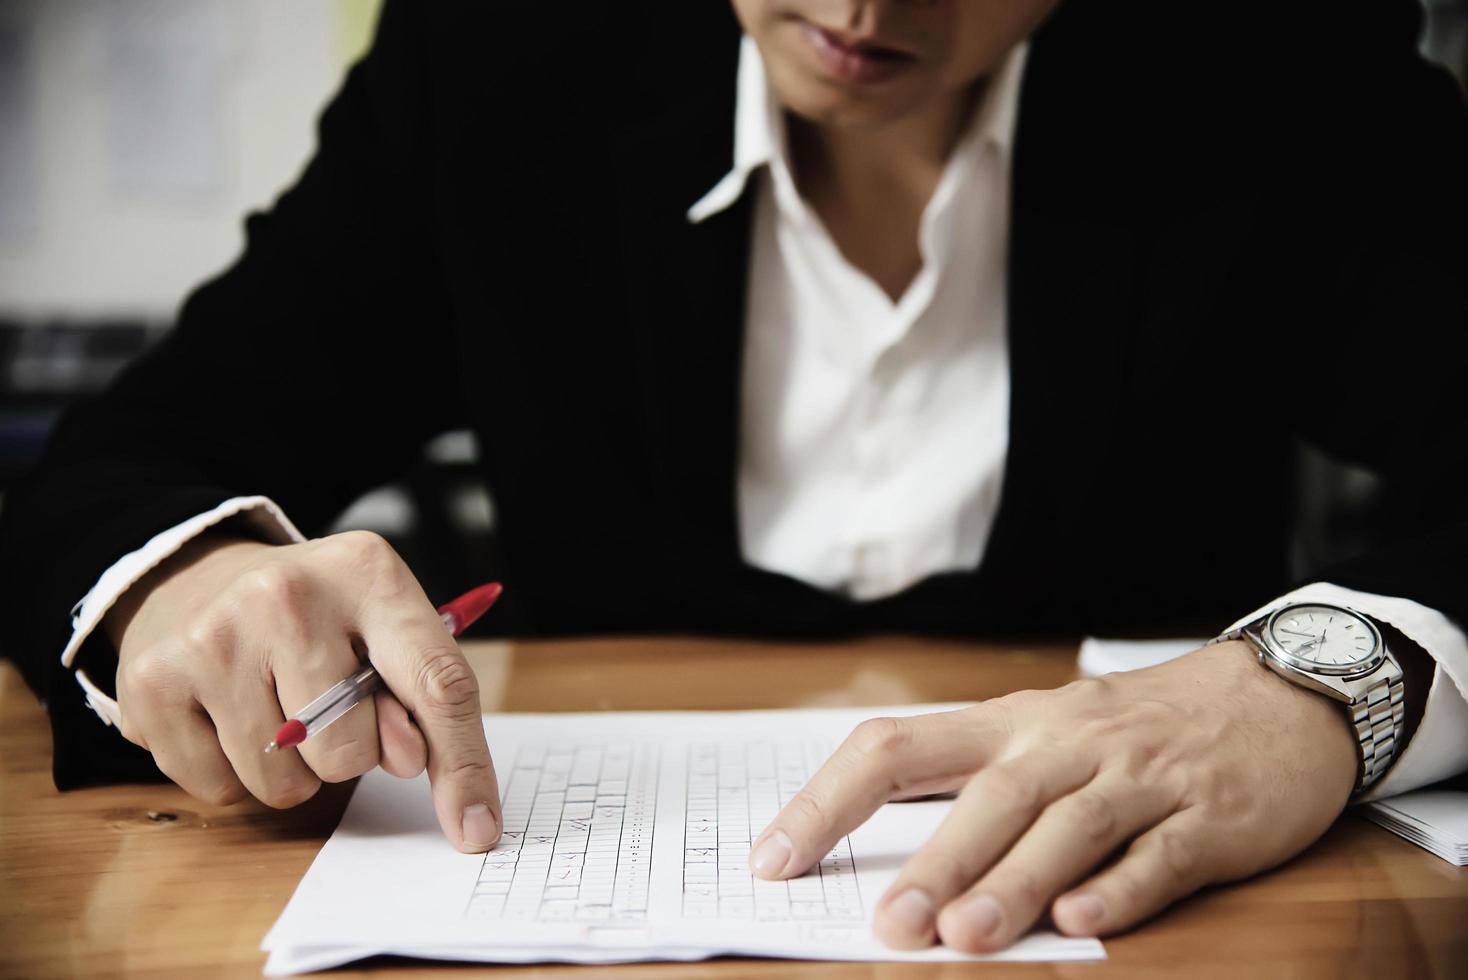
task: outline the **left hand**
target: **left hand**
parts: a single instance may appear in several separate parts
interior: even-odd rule
[[[910,859],[876,909],[875,931],[891,947],[920,948],[938,941],[958,950],[980,952],[1003,949],[1048,914],[1060,932],[1084,937],[1127,929],[1208,883],[1241,879],[1284,862],[1318,838],[1340,814],[1355,784],[1358,753],[1341,704],[1287,682],[1261,666],[1248,644],[1237,641],[1210,646],[1155,668],[1077,681],[1057,690],[1020,692],[967,709],[907,718],[874,719],[860,725],[755,842],[750,867],[761,878],[789,878],[809,870],[846,834],[889,800],[958,791],[953,808],[931,839]]]

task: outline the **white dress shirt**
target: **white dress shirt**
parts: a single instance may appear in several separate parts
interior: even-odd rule
[[[895,304],[871,278],[848,262],[796,188],[786,148],[783,114],[768,86],[758,47],[746,36],[741,50],[735,124],[734,169],[688,212],[690,221],[703,221],[747,192],[755,194],[746,316],[738,493],[741,545],[747,562],[864,600],[893,594],[934,573],[978,566],[998,505],[1008,439],[1009,371],[1005,305],[1010,147],[1027,44],[1015,49],[989,83],[920,220],[921,269]]]
[[[844,257],[795,187],[786,153],[783,116],[770,91],[757,47],[746,37],[739,64],[733,169],[688,210],[688,221],[701,222],[749,193],[756,194],[747,298],[738,493],[741,544],[746,561],[862,600],[893,594],[933,573],[977,567],[996,513],[1007,450],[1010,383],[1005,288],[1008,233],[1009,167],[1026,46],[1013,51],[987,86],[920,221],[921,270],[897,303]],[[1468,636],[1444,615],[1412,601],[1316,582],[1244,616],[1239,623],[1288,600],[1343,604],[1396,627],[1438,662],[1417,734],[1368,797],[1391,796],[1468,770]],[[74,632],[61,657],[67,667],[118,596],[188,539],[234,514],[252,520],[269,541],[298,541],[304,538],[275,503],[259,496],[235,498],[160,534],[107,570],[74,611]],[[76,675],[95,711],[111,725],[119,722],[118,706],[79,670]]]

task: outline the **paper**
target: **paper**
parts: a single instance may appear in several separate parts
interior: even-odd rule
[[[1184,655],[1198,649],[1209,641],[1205,639],[1170,639],[1122,640],[1087,637],[1082,642],[1078,657],[1078,669],[1083,676],[1092,677],[1114,672],[1133,670],[1157,665]]]
[[[1363,815],[1396,834],[1459,867],[1468,866],[1468,792],[1451,790],[1420,790],[1368,804],[1361,809]]]
[[[880,709],[693,713],[628,713],[486,716],[485,725],[499,774],[505,819],[503,841],[487,855],[460,855],[444,842],[434,816],[426,778],[402,782],[377,770],[362,778],[344,817],[265,940],[270,976],[322,969],[378,953],[483,962],[685,960],[728,954],[847,960],[955,960],[972,958],[938,948],[907,954],[886,949],[870,933],[872,910],[905,861],[928,838],[952,805],[947,799],[887,805],[835,847],[809,874],[788,882],[759,882],[746,869],[751,842],[859,720],[878,714],[912,714],[956,705]],[[992,959],[1073,960],[1105,958],[1100,942],[1037,932]]]

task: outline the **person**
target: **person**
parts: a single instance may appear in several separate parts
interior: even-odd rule
[[[1459,373],[1467,330],[1468,111],[1452,81],[1416,56],[1414,3],[1359,4],[1317,23],[1272,3],[1188,12],[1174,4],[1036,0],[737,0],[724,4],[416,4],[388,1],[373,48],[322,115],[316,156],[269,213],[250,217],[244,255],[186,301],[176,329],[97,399],[68,412],[35,474],[5,501],[5,645],[51,710],[58,786],[163,774],[203,799],[290,805],[376,766],[406,777],[427,768],[445,837],[466,852],[496,843],[500,804],[473,675],[408,568],[379,537],[359,532],[312,538],[354,495],[403,471],[425,439],[455,427],[476,431],[500,521],[506,576],[533,630],[560,633],[662,630],[827,635],[875,630],[993,636],[1206,628],[1226,638],[1161,667],[1011,695],[963,711],[863,724],[758,839],[750,861],[760,877],[796,876],[888,798],[956,792],[954,810],[878,905],[875,928],[893,946],[996,950],[1048,916],[1066,934],[1105,935],[1129,928],[1205,884],[1237,879],[1281,863],[1322,834],[1356,793],[1402,791],[1464,770],[1468,527],[1453,492],[1468,455],[1468,418]],[[1294,439],[1372,469],[1413,502],[1381,546],[1289,586]],[[1398,667],[1350,717],[1344,704],[1263,666],[1254,640],[1226,629],[1289,603],[1312,603],[1280,640],[1306,668],[1353,662],[1346,626],[1380,637]],[[348,672],[368,654],[390,688],[293,753],[260,753],[282,718]],[[1308,628],[1308,608],[1342,624]]]

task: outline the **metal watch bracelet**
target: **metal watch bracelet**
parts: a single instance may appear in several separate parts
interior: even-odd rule
[[[1341,702],[1350,712],[1350,721],[1357,737],[1360,769],[1353,796],[1362,793],[1384,774],[1394,760],[1397,748],[1397,733],[1403,728],[1405,716],[1405,686],[1401,671],[1393,671],[1386,674],[1367,689],[1364,695],[1350,702]],[[1256,640],[1248,633],[1250,626],[1267,619],[1267,615],[1215,637],[1208,645],[1245,638],[1256,650],[1256,655],[1262,659],[1266,654],[1258,647],[1264,643],[1262,638]]]

